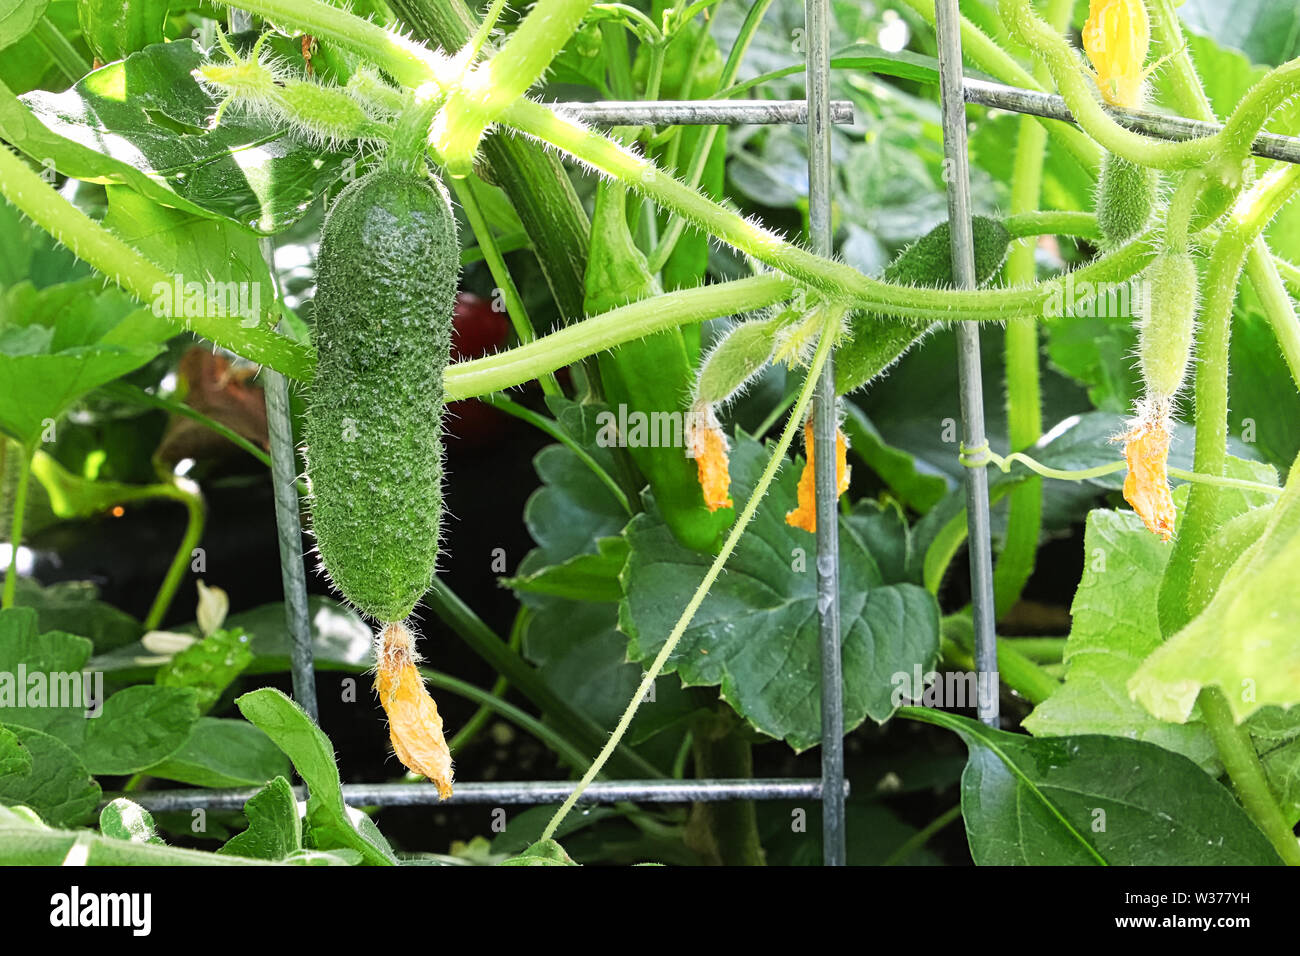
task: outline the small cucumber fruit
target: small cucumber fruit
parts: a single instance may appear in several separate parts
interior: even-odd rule
[[[1198,278],[1195,263],[1190,253],[1166,250],[1153,259],[1143,274],[1144,287],[1138,306],[1139,366],[1149,396],[1166,399],[1171,398],[1181,389],[1186,375],[1193,341],[1198,302]]]
[[[346,186],[331,208],[323,228],[317,271],[315,338],[318,360],[305,422],[308,476],[312,493],[312,525],[322,565],[337,589],[362,612],[384,623],[406,619],[430,585],[436,564],[442,507],[441,419],[444,407],[443,374],[448,359],[459,263],[455,220],[444,187],[426,176],[381,168]]]
[[[1155,207],[1155,196],[1158,173],[1110,153],[1105,153],[1099,177],[1097,204],[1098,225],[1107,248],[1113,248],[1121,245],[1143,232],[1150,221]]]
[[[861,312],[853,314],[849,324],[850,339],[835,352],[836,394],[846,394],[867,384],[902,355],[929,330],[930,324],[896,319],[884,319]],[[949,225],[944,221],[906,249],[884,270],[883,278],[893,284],[940,288],[953,286]],[[983,285],[999,270],[1007,253],[1010,237],[1000,220],[975,215],[972,225],[977,283]]]

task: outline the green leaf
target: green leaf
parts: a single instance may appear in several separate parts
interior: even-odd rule
[[[964,738],[970,756],[962,778],[962,808],[973,860],[979,865],[1277,865],[1280,861],[1269,843],[1227,791],[1187,758],[1145,742],[1105,736],[1029,737],[996,730],[960,716],[936,710],[907,708],[905,716],[947,728]]]
[[[190,73],[203,62],[203,50],[191,40],[156,44],[93,72],[61,94],[35,90],[18,99],[0,88],[0,134],[33,158],[52,160],[59,172],[77,179],[127,184],[153,201],[196,215],[225,218],[265,235],[280,232],[301,218],[318,194],[342,177],[348,157],[293,139],[286,129],[229,111],[216,130],[207,127],[217,105]]]
[[[110,63],[164,39],[163,27],[171,0],[78,0],[77,10],[84,40],[101,63]]]
[[[302,849],[302,824],[295,795],[287,779],[278,775],[245,803],[244,813],[249,822],[248,828],[234,837],[219,849],[217,853],[269,860],[281,860]]]
[[[91,640],[97,653],[102,653],[138,640],[144,632],[140,622],[112,605],[99,600],[98,588],[90,581],[65,581],[43,586],[30,578],[18,578],[15,606],[34,608],[37,613],[37,629],[41,632],[56,631],[75,632]]]
[[[763,733],[785,740],[798,751],[814,745],[821,737],[819,693],[820,670],[814,536],[785,524],[784,515],[795,503],[798,461],[782,470],[723,574],[714,585],[665,670],[679,674],[685,686],[719,685],[721,696]],[[882,722],[893,713],[891,674],[930,669],[938,650],[939,612],[932,595],[916,585],[883,580],[879,563],[849,522],[840,522],[840,604],[843,634],[846,733],[868,717]],[[629,659],[645,662],[655,656],[680,614],[683,597],[695,589],[711,560],[678,545],[654,507],[631,521],[625,533],[631,552],[623,576],[626,596],[620,608],[620,626],[629,636]],[[743,502],[755,484],[770,451],[742,433],[736,433],[731,462],[732,497]]]
[[[199,716],[195,692],[187,688],[134,686],[123,689],[109,698],[100,716],[86,722],[85,738],[80,753],[91,773],[124,775],[142,771],[170,756],[184,744]]]
[[[501,580],[501,584],[519,592],[565,598],[578,601],[605,602],[618,601],[622,596],[622,587],[618,578],[627,557],[627,544],[621,537],[597,539],[598,554],[582,554],[556,565],[551,565],[531,573]]]
[[[1205,768],[1216,768],[1216,750],[1200,722],[1181,726],[1156,719],[1129,698],[1126,683],[1141,662],[1163,642],[1156,616],[1157,593],[1171,547],[1146,530],[1139,518],[1132,513],[1097,509],[1088,515],[1084,546],[1084,571],[1071,608],[1072,624],[1063,659],[1068,667],[1063,688],[1037,706],[1022,726],[1036,737],[1056,737],[1077,734],[1104,734],[1148,741],[1191,758]]]
[[[24,748],[16,735],[13,731],[0,728],[0,778],[12,775],[25,775],[30,773],[33,761],[29,752]]]
[[[350,849],[359,852],[366,863],[385,865],[397,862],[392,850],[366,815],[347,806],[343,801],[340,778],[331,742],[299,706],[281,692],[272,688],[263,688],[237,698],[236,704],[247,719],[265,732],[288,756],[307,785],[310,794],[306,819],[310,845],[319,850]]]
[[[97,278],[35,290],[28,282],[9,287],[0,301],[0,429],[27,446],[32,446],[53,421],[86,393],[145,364],[159,352],[167,333],[150,341],[131,341],[116,345],[110,337],[119,326],[136,327],[148,316],[121,293],[105,291]]]
[[[292,772],[289,760],[263,731],[242,719],[201,717],[195,724],[189,737],[179,749],[165,760],[147,769],[148,775],[207,788],[260,786],[278,776],[286,776]]]
[[[1300,53],[1300,11],[1291,0],[1236,0],[1229,6],[1214,0],[1188,0],[1180,9],[1180,16],[1192,30],[1212,37],[1221,45],[1242,51],[1251,62],[1276,66]]]
[[[1245,724],[1252,737],[1255,747],[1268,777],[1270,785],[1289,824],[1293,826],[1300,821],[1300,711],[1269,707],[1256,712]]]
[[[201,216],[162,205],[125,186],[109,186],[106,190],[108,210],[102,224],[171,276],[178,277],[182,283],[196,282],[208,289],[208,283],[221,283],[227,313],[239,313],[242,322],[260,322],[264,310],[276,311],[277,291],[262,253],[259,238],[236,223]],[[182,316],[181,303],[174,286],[164,292],[171,307],[166,313]]]
[[[1288,707],[1300,701],[1300,634],[1294,623],[1300,616],[1300,589],[1295,588],[1295,571],[1300,555],[1300,467],[1295,467],[1262,535],[1226,572],[1218,589],[1202,612],[1148,657],[1127,684],[1130,692],[1149,712],[1167,721],[1186,722],[1202,686],[1216,685],[1222,690],[1238,723],[1266,705]]]
[[[153,817],[146,809],[126,798],[117,798],[104,807],[100,814],[100,830],[104,836],[114,839],[143,844],[163,844],[164,842],[158,835]]]
[[[1158,604],[1159,618],[1162,633],[1169,635],[1178,630],[1206,607],[1212,595],[1194,591],[1192,587],[1196,564],[1209,540],[1235,517],[1253,508],[1271,504],[1277,499],[1265,493],[1231,488],[1215,487],[1203,500],[1206,505],[1199,513],[1180,507],[1177,534],[1161,586]],[[1277,473],[1271,465],[1243,460],[1230,455],[1225,463],[1223,475],[1277,486]]]
[[[90,642],[84,638],[56,631],[38,634],[37,613],[31,608],[11,608],[0,612],[0,721],[49,733],[75,749],[80,747],[86,723],[86,713],[93,703],[104,703],[88,699],[94,695],[93,683],[82,673],[91,649]]]
[[[225,690],[245,669],[254,659],[249,637],[241,628],[217,630],[209,636],[177,654],[159,669],[155,676],[156,686],[192,688],[197,696],[197,705],[201,713],[209,711]]]
[[[4,723],[0,728],[12,734],[30,757],[30,769],[24,773],[13,773],[0,776],[0,804],[9,806],[20,805],[30,807],[47,823],[54,826],[76,826],[85,821],[93,812],[101,797],[100,785],[90,776],[77,754],[59,739],[35,729]]]
[[[10,46],[30,32],[43,15],[48,4],[48,0],[0,0],[0,49]]]

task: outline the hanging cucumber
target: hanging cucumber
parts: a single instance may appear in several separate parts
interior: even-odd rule
[[[319,359],[305,426],[308,477],[312,488],[312,526],[323,568],[339,591],[363,613],[385,623],[405,620],[431,583],[437,555],[441,514],[443,375],[449,354],[459,255],[454,217],[445,190],[429,177],[381,168],[345,187],[330,211],[323,228],[317,274],[315,342]]]

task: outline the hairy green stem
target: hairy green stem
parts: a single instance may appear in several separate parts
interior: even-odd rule
[[[6,571],[0,608],[7,609],[13,607],[16,593],[17,569],[19,550],[21,545],[28,489],[30,482],[32,459],[35,453],[35,448],[18,445],[18,473],[9,524],[10,562]],[[0,439],[0,458],[4,455],[3,439]]]
[[[840,317],[838,309],[828,308],[818,348],[810,366],[800,397],[753,491],[722,546],[642,680],[610,737],[573,791],[556,812],[543,832],[542,839],[551,838],[584,791],[611,757],[648,692],[663,669],[757,511],[758,507],[784,461],[786,454],[811,402],[819,374],[833,348]]]
[[[1293,382],[1300,388],[1300,323],[1293,300],[1284,285],[1274,258],[1267,253],[1268,246],[1262,243],[1262,239],[1257,239],[1248,252],[1246,266],[1247,275],[1259,299],[1265,316],[1273,331],[1291,374]],[[1261,243],[1264,251],[1261,255]]]
[[[719,81],[718,90],[725,89],[732,84],[764,16],[774,0],[755,0],[747,13],[725,63]],[[691,188],[697,188],[705,170],[719,127],[713,126],[705,129],[696,144],[688,166],[685,180]],[[652,273],[658,273],[667,262],[686,227],[685,217],[677,216],[672,219],[649,258],[649,268]]]
[[[1300,845],[1293,830],[1284,817],[1272,792],[1248,731],[1234,722],[1229,704],[1220,689],[1214,686],[1205,686],[1197,697],[1202,718],[1215,744],[1226,771],[1244,808],[1274,847],[1284,862],[1290,866],[1300,866]]]
[[[766,274],[739,280],[672,292],[626,305],[541,337],[534,342],[498,354],[449,366],[446,376],[446,393],[449,401],[506,389],[569,364],[573,361],[668,328],[763,308],[788,298],[796,288],[794,281],[781,276]]]
[[[493,123],[540,78],[580,25],[593,0],[538,0],[501,49],[484,65],[472,68],[465,63],[466,72],[456,82],[433,129],[433,147],[442,156],[452,177],[462,177],[471,173],[474,154],[487,127]]]
[[[1059,235],[1099,241],[1101,236],[1095,213],[1080,211],[1044,211],[1032,210],[1009,215],[1002,222],[1012,240],[1045,235]]]
[[[707,233],[838,300],[880,315],[931,320],[1004,321],[1007,314],[1041,313],[1044,298],[1064,281],[1060,278],[1018,289],[992,289],[961,292],[891,284],[870,278],[844,263],[820,257],[699,194],[641,157],[629,152],[601,135],[536,103],[521,99],[503,114],[503,122],[558,147],[598,171],[605,173],[685,217]],[[1075,272],[1074,280],[1124,279],[1141,270],[1153,253],[1137,240]]]
[[[536,340],[537,336],[525,306],[502,255],[496,247],[495,239],[474,194],[475,187],[473,183],[453,179],[451,183],[481,250],[497,287],[501,290],[510,321],[520,343],[527,344]],[[538,380],[545,394],[557,396],[564,394],[553,374],[548,373],[538,376]]]
[[[1032,446],[1042,434],[1039,329],[1036,315],[1009,316],[1005,339],[1005,379],[1008,422],[1008,446],[1013,453]],[[1001,617],[1017,602],[1035,566],[1042,516],[1042,480],[1035,477],[1014,488],[1009,496],[1008,524],[994,574],[996,616]],[[1024,115],[1018,122],[1018,137],[1012,173],[1011,214],[1037,211],[1040,201],[1047,140],[1046,128]],[[1037,242],[1021,240],[1013,243],[1006,266],[1007,283],[1013,286],[1032,283],[1037,275],[1036,252]],[[1067,27],[1074,0],[1050,0],[1046,13],[1047,23],[1058,32]],[[1046,67],[1040,62],[1035,76],[1041,83],[1047,79]]]

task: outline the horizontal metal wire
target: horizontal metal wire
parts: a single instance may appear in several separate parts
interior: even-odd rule
[[[735,101],[701,100],[645,102],[629,101],[553,102],[551,108],[585,122],[603,125],[684,125],[807,124],[807,105],[805,101]],[[1074,118],[1061,96],[966,77],[962,88],[965,102],[1074,123]],[[1180,141],[1211,136],[1222,129],[1221,125],[1150,111],[1105,107],[1116,121],[1127,128],[1163,139]],[[1254,156],[1300,164],[1300,138],[1262,132],[1253,143]],[[850,101],[831,101],[831,121],[840,125],[853,122],[853,107]]]
[[[740,800],[821,800],[821,780],[798,778],[761,778],[757,779],[707,779],[676,781],[607,781],[592,783],[578,800],[585,804],[605,804],[625,801],[657,803],[717,802]],[[347,784],[342,787],[344,801],[351,806],[492,805],[538,805],[561,802],[575,787],[570,781],[525,781],[492,783],[472,782],[457,785],[451,798],[439,801],[437,788],[427,783]],[[186,789],[134,792],[114,795],[124,797],[152,812],[241,809],[246,801],[257,792],[256,788],[240,789]],[[294,791],[302,800],[305,790],[298,786]]]
[[[968,78],[964,82],[964,99],[970,103],[1070,122],[1075,121],[1062,96]],[[1165,139],[1179,141],[1208,137],[1220,131],[1221,125],[1150,111],[1113,108],[1108,106],[1107,110],[1118,123],[1130,129]],[[1300,138],[1262,132],[1254,142],[1252,151],[1256,156],[1300,164]]]
[[[642,102],[638,101],[558,102],[547,104],[556,111],[584,122],[603,125],[742,125],[806,124],[808,113],[807,101],[751,100],[747,101],[696,100]],[[855,117],[851,101],[831,101],[831,122],[842,124],[851,123]]]

